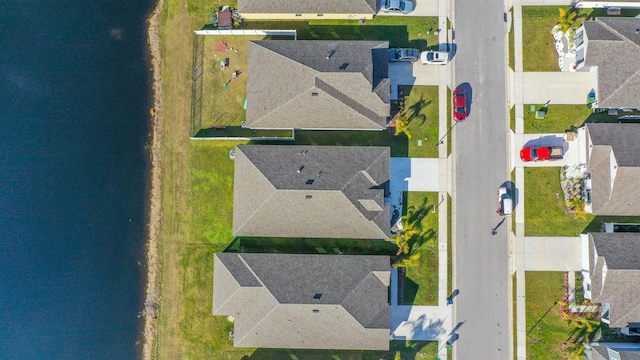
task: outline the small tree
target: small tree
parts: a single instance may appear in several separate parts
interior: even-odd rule
[[[570,8],[568,11],[563,8],[559,8],[559,15],[557,23],[560,31],[564,33],[573,28],[578,14],[574,8]]]
[[[393,134],[397,136],[403,133],[407,136],[408,140],[412,138],[412,135],[408,129],[409,121],[406,116],[406,114],[402,114],[396,121],[395,134]]]
[[[396,351],[395,355],[394,360],[402,360],[401,354],[400,351]]]
[[[394,241],[398,247],[398,251],[396,255],[406,254],[410,254],[411,247],[409,241],[419,232],[415,228],[414,224],[409,222],[408,216],[402,216],[402,229],[393,237],[388,240]]]

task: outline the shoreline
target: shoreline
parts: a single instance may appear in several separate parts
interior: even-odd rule
[[[161,196],[162,178],[162,171],[161,167],[162,159],[161,143],[163,134],[162,111],[162,90],[159,25],[161,12],[164,5],[164,0],[158,0],[148,19],[147,41],[149,48],[150,60],[152,67],[152,86],[153,106],[150,110],[151,124],[150,155],[150,168],[151,178],[149,204],[148,236],[146,244],[146,265],[147,269],[145,291],[145,299],[143,311],[142,354],[142,360],[152,360],[157,338],[157,319],[159,295],[158,271],[160,265],[158,261],[158,248],[162,219],[162,200]]]

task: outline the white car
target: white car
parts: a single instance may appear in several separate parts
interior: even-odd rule
[[[513,209],[513,201],[511,196],[511,192],[509,188],[505,186],[498,188],[498,207],[497,214],[501,216],[511,216]]]
[[[448,52],[438,51],[425,51],[420,54],[420,59],[419,59],[422,64],[438,64],[442,65],[447,64],[450,60],[449,56],[450,56]]]
[[[413,9],[413,5],[411,2],[403,0],[382,0],[381,5],[381,12],[391,13],[390,12],[406,14],[410,13]]]

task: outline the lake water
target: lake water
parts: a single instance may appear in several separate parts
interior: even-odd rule
[[[145,224],[146,220],[148,163],[145,147],[149,134],[150,79],[146,40],[146,17],[152,6],[151,1],[109,0],[70,1],[6,0],[0,2],[0,335],[0,359],[136,359],[141,322],[137,317],[143,302]]]

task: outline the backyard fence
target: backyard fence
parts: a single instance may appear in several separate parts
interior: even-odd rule
[[[200,36],[194,35],[193,62],[192,87],[191,108],[191,128],[190,130],[191,136],[194,136],[202,126],[202,106],[204,63],[204,38]]]
[[[234,35],[257,36],[293,36],[297,40],[297,30],[265,30],[239,29],[223,30],[213,29],[211,30],[199,30],[195,31],[195,35],[213,35],[217,36],[226,35]]]

